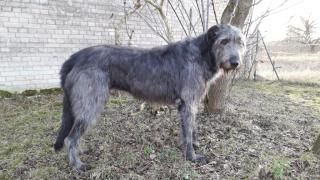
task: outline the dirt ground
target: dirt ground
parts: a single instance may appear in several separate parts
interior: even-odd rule
[[[313,143],[320,132],[320,86],[315,84],[280,83],[262,82],[247,82],[239,81],[233,88],[229,100],[228,108],[224,119],[217,115],[209,115],[203,112],[202,107],[198,116],[200,146],[197,152],[207,156],[209,163],[193,163],[185,161],[182,155],[179,144],[179,118],[174,106],[155,116],[151,114],[148,108],[140,112],[136,111],[141,103],[130,96],[126,95],[111,98],[102,117],[95,127],[86,135],[82,142],[82,147],[86,152],[80,157],[94,168],[85,172],[77,172],[69,167],[65,150],[56,154],[52,147],[60,122],[62,107],[62,94],[27,96],[17,95],[11,98],[0,98],[0,179],[130,179],[295,179],[320,179],[320,158],[312,154],[311,149]]]

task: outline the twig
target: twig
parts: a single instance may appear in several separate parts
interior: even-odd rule
[[[183,30],[186,36],[188,36],[188,34],[186,30],[185,29],[185,28],[182,23],[177,13],[170,0],[168,0],[168,2],[170,6],[175,14],[179,22],[179,23]]]
[[[209,27],[208,23],[209,25],[209,9],[210,5],[209,1],[211,0],[207,0],[207,5],[206,3],[207,7],[207,11],[206,24],[206,30],[208,30],[208,25]]]
[[[153,28],[153,26],[147,21],[146,21],[144,17],[138,12],[136,12],[138,16],[142,19],[153,32],[161,38],[167,43],[169,43],[169,42],[160,32]]]
[[[148,10],[151,15],[151,18],[147,16],[146,15],[147,20],[148,18],[149,20],[155,22],[153,23],[158,25],[159,26],[155,26],[155,29],[161,33],[163,35],[164,32],[165,34],[166,30],[164,26],[163,21],[158,21],[158,18],[155,17],[153,10],[151,10],[150,6],[147,5]],[[157,27],[160,27],[160,30],[157,30]]]
[[[256,33],[257,38],[256,39],[256,45],[255,56],[252,62],[252,64],[249,71],[248,75],[248,79],[250,79],[251,71],[252,73],[253,66],[255,66],[256,60],[258,54],[259,48],[259,35],[260,34]]]
[[[124,19],[125,23],[125,27],[128,38],[129,38],[128,43],[129,47],[131,44],[132,39],[134,31],[135,30],[131,30],[129,34],[128,22],[127,24],[127,22],[128,16],[134,13],[137,9],[136,7],[132,12],[129,12],[129,14],[126,8],[126,0],[124,2],[124,11],[125,15]]]
[[[217,15],[215,7],[214,2],[215,1],[211,0],[211,4],[212,4],[213,11],[215,18],[216,24],[220,24],[219,23],[217,16]]]
[[[239,0],[236,0],[236,3],[233,10],[229,23],[231,24],[232,21],[235,16],[236,11],[239,5]]]
[[[196,33],[194,25],[192,23],[192,13],[191,15],[192,10],[190,7],[190,17],[188,14],[186,9],[184,5],[181,1],[182,0],[179,0],[179,4],[180,3],[183,10],[187,16],[189,20],[190,25],[195,35],[197,35],[197,33]],[[180,11],[182,12],[181,9]]]
[[[260,36],[265,49],[269,60],[273,68],[273,70],[275,73],[278,80],[280,80],[280,79],[277,72],[273,62],[272,60],[269,52],[262,36],[259,30],[258,31],[258,32]]]
[[[165,36],[166,35],[168,39],[167,39],[170,43],[173,39],[173,35],[171,33],[171,29],[169,25],[169,23],[165,14],[163,10],[163,8],[164,0],[161,0],[159,5],[150,0],[145,0],[145,2],[149,4],[155,8],[158,12],[160,16],[163,21],[164,24],[166,28]]]
[[[195,0],[196,4],[196,5],[198,12],[201,22],[203,30],[204,33],[205,30],[205,25],[204,27],[203,17],[201,13],[200,6],[199,8],[198,0]]]
[[[246,37],[248,37],[249,31],[252,24],[253,13],[254,11],[254,6],[251,8],[250,9],[249,22],[246,24],[246,28],[245,33]],[[255,2],[255,0],[254,0],[254,4]]]
[[[206,27],[205,14],[204,1],[205,0],[201,0],[201,6],[203,21],[203,31],[206,31]]]

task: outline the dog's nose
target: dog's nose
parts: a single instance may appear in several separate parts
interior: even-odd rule
[[[234,56],[230,58],[230,65],[234,68],[238,67],[240,63],[239,58],[235,56]]]
[[[240,62],[231,62],[231,66],[235,68],[238,67],[239,63]]]

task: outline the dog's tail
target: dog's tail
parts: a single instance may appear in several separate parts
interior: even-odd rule
[[[76,56],[74,55],[72,56],[66,61],[64,63],[62,66],[62,67],[60,71],[61,87],[64,89],[65,82],[66,78],[69,73],[73,68],[76,62],[77,58],[73,56]]]
[[[69,59],[64,63],[60,72],[61,83],[61,87],[64,89],[63,106],[63,112],[61,126],[55,143],[54,146],[55,151],[56,151],[60,150],[63,146],[64,144],[64,140],[68,135],[72,128],[74,123],[74,118],[72,112],[72,107],[69,98],[67,90],[65,87],[65,83],[66,79],[67,76],[74,66],[76,58],[72,58],[72,57]]]

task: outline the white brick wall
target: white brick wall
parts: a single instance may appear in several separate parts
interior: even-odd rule
[[[55,87],[59,87],[59,78],[58,74],[61,64],[73,53],[79,49],[93,45],[102,44],[115,44],[115,26],[123,16],[122,0],[16,0],[0,0],[0,89],[15,91],[20,91],[26,89],[35,89]],[[128,22],[129,28],[135,30],[132,42],[134,46],[148,47],[156,45],[165,44],[165,42],[153,34],[152,32],[138,16],[131,16]],[[177,24],[177,20],[173,16],[170,16],[171,25],[175,33],[175,39],[178,40],[185,37],[181,29]],[[126,45],[127,35],[123,26],[119,32],[121,41]],[[226,0],[215,0],[218,12],[222,11]]]

